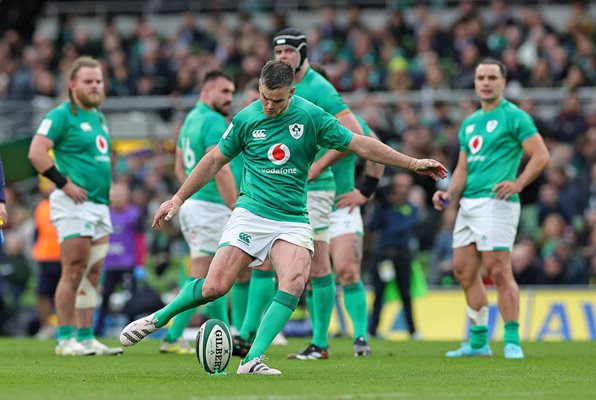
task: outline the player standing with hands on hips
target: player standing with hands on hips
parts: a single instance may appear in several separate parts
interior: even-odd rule
[[[219,144],[202,158],[173,198],[163,203],[155,214],[153,226],[158,228],[162,219],[170,220],[190,196],[210,181],[220,168],[242,152],[244,157],[245,169],[239,199],[221,238],[220,243],[206,277],[189,282],[171,303],[151,315],[133,322],[122,330],[120,341],[125,346],[131,346],[167,324],[172,317],[185,310],[214,300],[224,295],[232,286],[239,271],[249,265],[260,265],[266,257],[270,258],[279,280],[278,290],[257,331],[253,345],[237,370],[237,374],[256,374],[279,375],[280,371],[269,367],[263,363],[264,354],[278,332],[285,326],[296,307],[309,275],[310,265],[314,250],[312,229],[309,222],[306,206],[306,185],[309,169],[320,147],[349,150],[365,158],[414,171],[438,179],[446,177],[447,171],[439,162],[427,159],[419,160],[400,153],[373,139],[354,134],[340,125],[336,118],[304,99],[293,95],[293,67],[279,61],[269,61],[262,69],[260,79],[260,102],[255,102],[239,112],[223,134]],[[265,135],[253,135],[255,131],[262,131]]]
[[[37,171],[55,183],[57,188],[50,196],[51,219],[59,236],[62,272],[56,291],[55,303],[58,319],[58,344],[54,350],[57,355],[68,356],[121,354],[122,348],[110,348],[95,339],[92,326],[94,311],[98,301],[98,284],[103,262],[108,252],[108,236],[113,232],[109,208],[109,192],[111,183],[110,138],[105,117],[98,109],[105,98],[104,85],[101,64],[95,59],[84,56],[74,61],[70,71],[68,85],[69,99],[49,112],[42,121],[30,145],[29,159]],[[52,148],[55,155],[55,163],[48,153]]]
[[[491,356],[492,352],[488,343],[488,299],[481,275],[481,265],[485,266],[497,289],[499,311],[505,323],[504,348],[504,357],[512,359],[524,358],[519,337],[519,290],[512,273],[511,251],[515,238],[520,215],[520,204],[519,193],[540,174],[548,162],[549,154],[544,142],[530,116],[503,97],[506,81],[506,68],[499,60],[486,59],[478,64],[475,73],[475,91],[480,100],[481,108],[463,121],[459,132],[460,150],[458,161],[447,191],[437,191],[433,196],[434,207],[438,210],[459,200],[459,209],[453,233],[453,264],[455,277],[464,289],[467,305],[467,314],[471,321],[470,340],[454,351],[447,352],[446,357]],[[529,161],[523,171],[516,177],[523,153],[529,156]]]

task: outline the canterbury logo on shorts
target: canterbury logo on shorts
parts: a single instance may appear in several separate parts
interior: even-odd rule
[[[249,234],[242,232],[240,232],[238,238],[238,240],[247,245],[250,245],[251,236]]]

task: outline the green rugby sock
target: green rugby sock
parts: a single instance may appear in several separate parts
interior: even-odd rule
[[[225,295],[209,303],[210,309],[210,318],[218,319],[225,323],[225,324],[229,326],[228,302],[228,296]]]
[[[157,320],[155,326],[160,328],[166,325],[170,320],[172,318],[182,312],[206,303],[202,296],[202,287],[204,282],[204,278],[194,279],[189,282],[182,288],[177,296],[167,305],[155,313],[155,317]]]
[[[470,346],[474,349],[479,349],[488,343],[488,325],[472,325],[470,328]]]
[[[343,290],[344,292],[344,301],[346,309],[352,321],[354,333],[354,338],[363,337],[367,342],[368,340],[367,323],[368,321],[366,295],[366,291],[362,279],[356,283],[344,286]]]
[[[194,307],[178,314],[174,317],[171,325],[165,338],[165,342],[173,343],[177,341],[180,337],[192,319],[198,307]]]
[[[335,301],[336,287],[333,274],[330,274],[325,276],[311,279],[313,291],[313,303],[315,311],[314,315],[313,334],[312,344],[322,348],[328,348],[328,342],[327,338],[329,325]]]
[[[76,333],[77,341],[83,341],[93,339],[94,337],[93,329],[90,327],[84,327],[82,328],[77,328]]]
[[[289,320],[298,303],[299,298],[289,293],[278,290],[274,297],[273,302],[265,314],[261,323],[258,328],[256,336],[251,348],[243,362],[249,361],[264,354],[267,349],[275,337],[283,328]]]
[[[519,323],[516,321],[508,321],[510,322],[505,322],[505,326],[504,343],[507,344],[511,343],[520,346],[519,331]]]
[[[236,329],[240,330],[243,324],[246,312],[250,281],[245,282],[237,282],[233,285],[232,290],[231,313],[231,323]]]
[[[254,338],[267,305],[275,295],[275,271],[264,271],[253,269],[249,289],[248,300],[245,317],[240,332],[240,337],[248,342],[252,342]]]
[[[71,338],[75,336],[75,332],[74,327],[73,325],[59,325],[57,329],[57,338],[59,341],[64,340]]]
[[[192,318],[197,310],[197,306],[185,311],[178,314],[174,317],[171,325],[165,338],[165,342],[173,343],[177,341],[192,319]],[[184,287],[195,279],[191,277],[187,277],[184,281],[179,282],[180,287]]]

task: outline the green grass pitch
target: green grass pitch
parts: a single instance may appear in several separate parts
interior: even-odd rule
[[[227,376],[209,376],[199,366],[195,356],[165,355],[158,353],[158,340],[148,340],[126,351],[122,357],[58,357],[53,355],[54,341],[41,342],[31,339],[0,339],[0,396],[1,400],[24,399],[64,400],[77,399],[160,399],[189,399],[306,400],[329,399],[347,400],[358,399],[542,399],[596,399],[596,342],[532,342],[523,344],[527,357],[523,360],[505,360],[502,356],[502,343],[492,343],[494,357],[475,359],[446,359],[443,352],[457,347],[459,343],[437,342],[404,342],[372,341],[373,357],[353,358],[351,341],[345,339],[331,339],[331,359],[321,361],[286,360],[287,352],[301,350],[307,343],[307,339],[292,339],[287,347],[270,347],[268,365],[282,371],[282,376],[236,376],[235,371],[240,359],[233,358],[227,370]]]

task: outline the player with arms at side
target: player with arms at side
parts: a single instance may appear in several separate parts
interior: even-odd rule
[[[356,156],[351,154],[331,166],[336,186],[336,200],[330,218],[330,253],[334,269],[338,277],[339,283],[343,286],[344,304],[352,321],[354,344],[354,356],[367,356],[371,352],[368,342],[368,312],[364,285],[361,278],[361,266],[363,247],[363,222],[359,207],[367,202],[374,192],[379,178],[384,171],[384,165],[367,162],[368,170],[374,171],[374,177],[367,174],[357,189],[355,183],[355,170]],[[376,135],[363,119],[354,114],[365,135],[378,139]],[[329,80],[327,73],[321,65],[311,64],[312,68],[327,80]]]
[[[120,339],[123,346],[131,346],[166,324],[175,315],[190,308],[212,301],[226,293],[231,287],[239,271],[249,265],[259,265],[269,256],[279,280],[279,288],[259,327],[252,347],[238,368],[237,374],[282,374],[279,370],[270,368],[263,363],[264,353],[276,335],[288,321],[296,306],[307,281],[313,252],[313,231],[309,223],[306,206],[306,185],[309,169],[320,147],[349,150],[367,159],[411,170],[438,179],[446,177],[447,172],[444,166],[433,160],[418,160],[395,151],[379,142],[353,133],[341,126],[335,118],[311,103],[293,94],[293,68],[283,62],[271,61],[262,68],[260,80],[261,101],[251,104],[236,115],[217,146],[201,160],[172,199],[162,203],[154,218],[154,226],[159,227],[161,219],[170,220],[189,197],[207,183],[222,166],[241,153],[244,157],[245,169],[239,199],[220,241],[219,246],[206,278],[190,282],[171,303],[149,316],[133,322],[123,329]],[[302,125],[302,136],[291,135],[297,125]],[[265,138],[251,134],[256,130],[265,132]]]
[[[105,117],[98,109],[105,97],[101,63],[89,57],[80,57],[72,64],[68,83],[69,99],[49,112],[42,121],[30,145],[29,158],[36,170],[56,184],[57,189],[50,196],[51,218],[59,237],[62,268],[62,274],[56,290],[55,304],[58,318],[58,344],[55,349],[56,355],[118,354],[123,352],[120,348],[109,348],[95,339],[92,326],[94,310],[98,301],[98,283],[102,265],[108,251],[108,236],[113,230],[108,206],[111,181],[110,139]],[[48,153],[52,148],[55,155],[55,164]],[[75,340],[75,322],[77,327]]]
[[[440,211],[449,203],[460,203],[453,234],[454,255],[453,260],[455,277],[464,290],[467,304],[467,314],[471,321],[469,342],[464,343],[461,348],[446,353],[446,357],[491,356],[492,352],[488,343],[488,298],[481,274],[481,266],[485,266],[497,289],[499,310],[505,323],[504,356],[512,359],[525,357],[519,340],[519,290],[512,273],[511,250],[515,239],[520,213],[519,193],[540,174],[548,162],[549,154],[544,142],[530,116],[503,97],[506,81],[506,68],[499,60],[487,59],[479,63],[475,72],[475,90],[482,107],[463,121],[459,132],[460,150],[458,161],[447,191],[437,191],[433,196],[434,207]],[[529,156],[529,161],[523,171],[516,177],[523,153]]]

